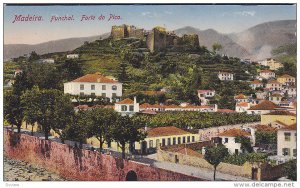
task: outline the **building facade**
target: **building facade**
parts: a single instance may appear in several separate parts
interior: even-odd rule
[[[228,72],[219,72],[218,74],[218,78],[222,81],[230,81],[234,79],[233,74]]]
[[[112,101],[112,99],[116,98],[120,98],[122,95],[122,83],[116,81],[111,79],[107,78],[99,73],[94,73],[96,74],[88,74],[79,78],[76,79],[70,82],[64,83],[64,93],[67,94],[85,96],[100,96],[108,98]]]

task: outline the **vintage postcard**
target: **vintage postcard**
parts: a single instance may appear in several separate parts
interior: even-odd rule
[[[297,180],[297,128],[296,124],[297,36],[296,4],[83,4],[16,4],[4,3],[3,8],[4,15],[3,58],[3,109],[4,113],[3,144],[3,178],[4,182],[29,181],[226,181],[243,182],[241,186],[252,186],[255,181],[284,181],[283,186]]]

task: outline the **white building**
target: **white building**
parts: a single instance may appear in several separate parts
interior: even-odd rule
[[[99,73],[94,73],[96,74],[88,74],[79,78],[76,79],[70,82],[64,83],[64,93],[67,94],[85,96],[100,96],[108,98],[111,100],[114,98],[118,98],[122,96],[122,83],[109,79]]]
[[[139,103],[137,103],[136,98],[137,97],[134,97],[134,101],[128,98],[125,99],[121,101],[115,103],[115,111],[116,111],[122,114],[123,115],[131,115],[135,113],[139,112],[140,108],[139,110]]]
[[[297,135],[296,124],[292,124],[294,125],[287,126],[278,130],[277,135],[277,155],[280,156],[284,156],[289,159],[296,158],[297,152],[296,144],[297,140]]]
[[[276,80],[272,80],[268,82],[266,86],[266,88],[270,90],[271,91],[279,91],[283,89],[283,85],[279,82]]]
[[[247,111],[250,107],[250,103],[244,102],[240,102],[242,103],[237,103],[235,109],[235,111],[240,113],[247,112]]]
[[[259,88],[263,88],[263,83],[262,82],[258,80],[255,80],[251,82],[250,87],[253,89]]]
[[[249,97],[244,95],[245,94],[240,94],[236,96],[234,96],[234,101],[235,99],[236,103],[247,102],[249,102]]]
[[[263,79],[268,79],[275,78],[276,74],[275,76],[275,73],[270,70],[261,70],[260,73],[260,77],[265,78]]]
[[[79,58],[79,54],[68,54],[67,57],[67,59],[78,59]]]
[[[205,105],[209,104],[209,99],[207,98],[211,98],[215,96],[215,90],[197,90],[199,100],[200,100],[201,105]]]
[[[260,61],[258,63],[264,66],[269,66],[270,70],[276,70],[284,66],[283,65],[283,64],[279,62],[278,63],[275,59],[271,58],[267,58],[266,60]]]
[[[55,60],[51,58],[47,58],[49,59],[40,59],[35,62],[40,63],[51,63],[49,64],[55,63]]]
[[[247,110],[247,114],[257,115],[261,114],[265,114],[269,113],[273,111],[276,111],[274,110],[281,107],[278,106],[272,102],[267,100],[265,100],[260,103],[251,107]]]
[[[266,99],[266,98],[268,94],[266,91],[259,91],[255,93],[257,99]]]
[[[235,138],[240,137],[246,137],[250,139],[250,143],[252,140],[252,138],[251,133],[245,131],[240,129],[230,129],[218,135],[219,141],[220,142],[227,148],[229,153],[232,154],[237,154],[246,152],[241,149],[241,143]]]
[[[233,80],[233,74],[228,72],[219,72],[218,74],[218,78],[223,81],[232,80]]]
[[[270,101],[278,105],[282,100],[283,96],[279,94],[275,93],[276,94],[271,94],[273,95],[269,96],[269,101]]]

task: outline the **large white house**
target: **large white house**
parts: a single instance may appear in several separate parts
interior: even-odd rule
[[[109,98],[111,100],[114,98],[118,98],[122,96],[122,83],[116,81],[108,78],[104,76],[99,73],[94,73],[96,74],[88,74],[79,78],[76,79],[70,82],[64,83],[64,93],[67,94],[85,96],[100,96]]]
[[[255,115],[264,114],[270,113],[271,112],[276,110],[274,109],[280,108],[279,106],[270,101],[266,100],[265,100],[260,103],[251,107],[247,110],[247,114],[251,114]]]
[[[233,74],[228,72],[221,72],[221,70],[218,74],[218,78],[223,81],[225,81],[230,80],[228,81],[233,80]]]
[[[68,54],[67,57],[67,59],[78,59],[79,58],[79,54]]]
[[[219,141],[221,143],[227,148],[229,153],[232,154],[237,154],[246,152],[241,149],[241,144],[237,138],[240,137],[246,137],[250,139],[250,141],[254,141],[252,139],[251,133],[245,131],[240,129],[230,129],[218,135]]]
[[[205,105],[209,104],[209,99],[207,98],[211,98],[215,96],[215,90],[197,90],[199,101],[200,99],[201,105]]]
[[[260,73],[260,77],[266,79],[276,78],[274,77],[276,76],[274,72],[270,70],[261,70]]]

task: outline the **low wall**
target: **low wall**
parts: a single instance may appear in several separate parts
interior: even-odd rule
[[[205,168],[213,170],[213,166],[210,164],[203,158],[193,156],[185,155],[180,153],[174,152],[170,152],[159,149],[157,155],[157,159],[160,161],[176,162],[175,159],[176,158],[178,163],[180,164],[192,166],[201,168]],[[221,164],[217,167],[217,171],[233,175],[246,177],[247,178],[251,178],[252,176],[252,167],[253,166],[248,163],[246,163],[242,166],[234,165],[226,163],[219,163]]]
[[[167,181],[189,181],[187,180],[197,181],[202,179],[174,172],[154,167],[129,160],[125,160],[108,155],[99,153],[95,151],[84,150],[76,148],[63,144],[47,140],[43,140],[29,135],[14,133],[6,129],[4,131],[4,154],[8,157],[25,161],[41,166],[48,170],[59,174],[69,180],[77,180],[84,181],[88,180],[99,181],[122,181],[126,180],[126,176],[133,172],[137,175],[137,180],[152,181],[158,180]]]

